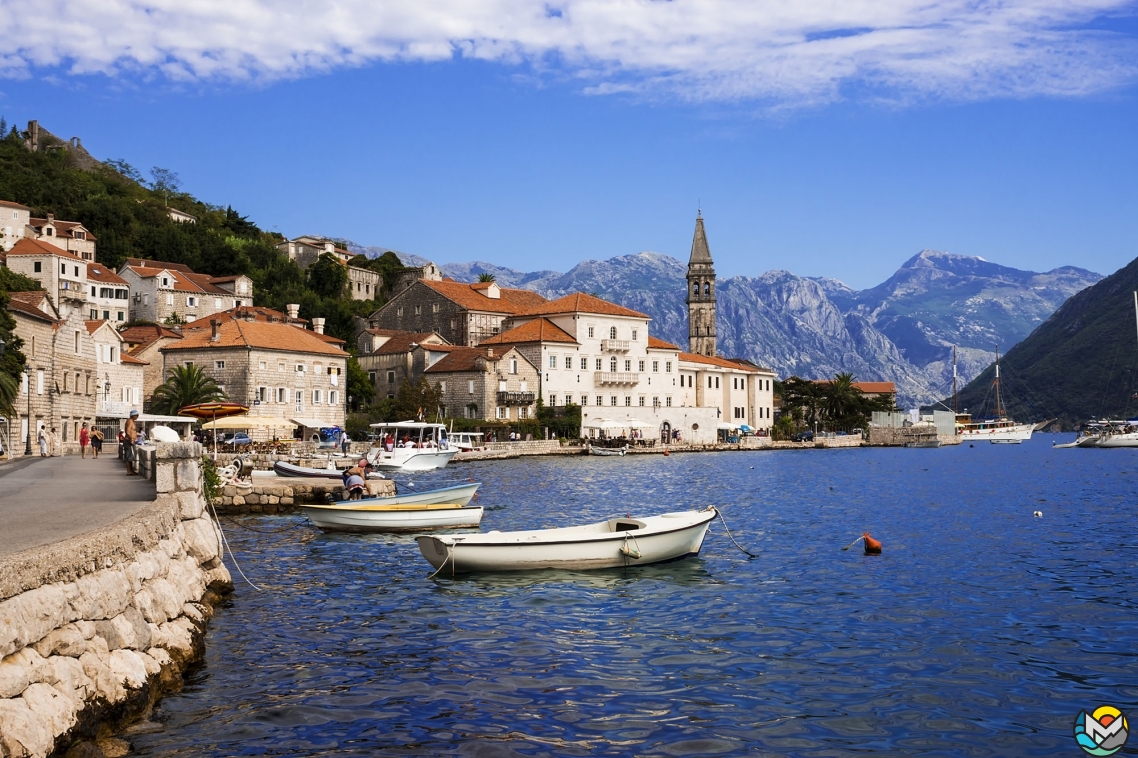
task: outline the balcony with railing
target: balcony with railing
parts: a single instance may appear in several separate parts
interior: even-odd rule
[[[630,372],[594,372],[594,381],[596,385],[635,385],[639,383],[639,374]]]
[[[536,393],[532,392],[506,391],[499,391],[497,394],[498,404],[508,406],[521,406],[533,404],[536,400]]]
[[[601,350],[607,352],[628,352],[631,348],[631,344],[629,340],[608,339],[601,339]]]

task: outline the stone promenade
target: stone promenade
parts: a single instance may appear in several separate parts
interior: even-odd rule
[[[46,458],[28,457],[0,465],[0,555],[6,555],[83,534],[123,519],[155,500],[155,486],[140,476],[126,476],[123,462],[113,456],[103,455],[98,460],[73,456]]]

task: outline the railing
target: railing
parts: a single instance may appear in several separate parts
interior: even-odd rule
[[[536,400],[536,393],[528,392],[498,391],[497,396],[499,405],[506,405],[510,406],[519,405],[532,405]]]
[[[609,352],[628,352],[630,349],[630,341],[626,340],[608,339],[601,339],[601,350]]]
[[[635,385],[639,383],[639,374],[628,372],[594,372],[594,384],[601,385]]]

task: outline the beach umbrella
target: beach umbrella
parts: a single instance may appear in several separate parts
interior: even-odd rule
[[[215,423],[219,419],[248,413],[249,407],[236,403],[220,401],[202,403],[186,406],[179,409],[178,415],[188,416],[203,420],[210,419]],[[216,461],[217,455],[217,443],[215,431],[213,443],[213,456]]]

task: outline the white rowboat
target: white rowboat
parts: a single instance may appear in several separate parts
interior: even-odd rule
[[[698,554],[710,523],[719,514],[713,506],[703,510],[668,513],[641,519],[615,518],[593,524],[553,529],[438,536],[420,536],[416,538],[422,555],[436,568],[451,573],[514,571],[545,569],[597,569],[644,565],[675,560]]]
[[[325,531],[376,532],[416,531],[427,529],[469,527],[479,526],[483,513],[483,507],[468,505],[481,483],[472,483],[422,492],[341,502],[326,505],[300,505],[300,509],[317,527]]]
[[[589,450],[589,454],[597,456],[622,456],[626,455],[627,449],[627,445],[619,448],[603,448],[590,445],[588,449]]]

